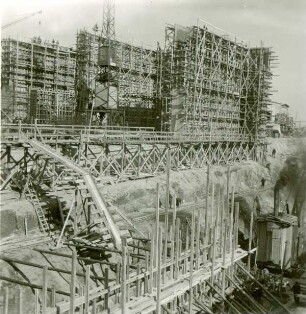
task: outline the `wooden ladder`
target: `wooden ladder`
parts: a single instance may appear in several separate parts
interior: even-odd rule
[[[26,198],[27,199],[33,204],[36,214],[37,215],[41,231],[44,233],[48,233],[50,230],[45,216],[44,211],[38,198],[35,191],[29,182],[28,181],[25,187],[24,194]]]

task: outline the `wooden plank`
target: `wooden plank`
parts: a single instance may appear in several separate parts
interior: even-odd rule
[[[251,265],[251,252],[252,246],[253,230],[253,211],[251,212],[250,223],[249,237],[248,248],[249,253],[248,256],[248,260],[247,267],[248,265],[248,270],[250,273]]]
[[[76,281],[76,277],[77,259],[77,254],[75,249],[73,247],[72,254],[71,272],[70,289],[70,314],[74,314],[75,308],[75,295]]]
[[[153,288],[154,284],[154,264],[155,246],[155,236],[153,233],[152,237],[153,236],[150,247],[150,256],[149,273],[150,282],[149,287],[149,293],[152,293]]]
[[[161,283],[162,257],[162,230],[160,227],[158,235],[158,242],[157,249],[158,247],[157,266],[157,274],[156,297],[156,314],[160,314],[161,312],[161,299],[160,301],[161,295]]]
[[[127,251],[126,238],[122,238],[122,268],[121,287],[121,313],[124,314],[126,313],[126,279],[127,255]]]
[[[89,311],[89,292],[90,276],[90,265],[86,265],[85,270],[85,289],[84,293],[85,301],[85,313],[88,313]]]
[[[242,289],[240,285],[239,285],[227,275],[226,276],[230,282],[231,281],[232,283],[235,287],[237,289],[248,299],[251,304],[259,310],[262,314],[266,314],[267,312],[259,303],[254,300],[254,298],[250,297],[250,295],[243,289]]]
[[[284,309],[286,313],[291,314],[291,311],[283,304],[272,294],[269,291],[269,290],[264,287],[261,283],[257,281],[255,277],[246,270],[245,270],[243,266],[242,266],[238,263],[235,264],[247,275],[262,289],[267,293],[269,297],[273,299],[276,303]]]
[[[167,246],[169,221],[170,195],[170,180],[171,160],[171,150],[170,145],[167,145],[167,152],[166,171],[166,195],[165,214],[165,224],[164,228],[165,232],[164,233],[165,243],[163,255],[164,260],[163,261],[165,264],[167,257]],[[173,196],[172,198],[172,204],[173,202]]]
[[[36,314],[40,314],[41,312],[39,300],[39,290],[37,289],[36,288],[34,293],[35,299],[35,304],[34,313]]]
[[[55,284],[52,284],[51,289],[51,307],[55,307],[56,305],[56,293]]]
[[[210,177],[210,165],[208,162],[207,169],[206,187],[206,201],[205,218],[205,227],[204,231],[205,235],[206,236],[208,232],[208,217],[209,199],[209,195]]]
[[[0,280],[2,280],[14,283],[20,285],[42,290],[42,286],[40,285],[30,283],[19,280],[14,279],[4,276],[0,275]],[[56,293],[59,294],[67,296],[70,296],[70,293],[65,292],[60,290],[57,290]],[[51,291],[51,288],[48,288],[48,291]]]
[[[107,289],[109,288],[109,270],[106,266],[104,273],[105,278],[104,283],[104,288]],[[104,298],[104,305],[105,309],[108,309],[109,305],[109,294],[106,294]]]
[[[11,258],[5,257],[0,256],[0,260],[2,260],[11,263],[15,263],[30,266],[44,269],[44,266],[36,263],[28,262],[22,260]],[[59,268],[55,268],[50,266],[46,266],[48,271],[53,271],[61,273],[71,274],[71,271]],[[105,278],[103,277],[95,276],[91,276],[91,279],[95,279],[102,280]],[[85,277],[84,273],[78,272],[77,271],[76,275],[81,277]],[[112,263],[111,265],[113,265]]]
[[[190,247],[191,255],[190,261],[189,276],[189,281],[190,285],[189,290],[189,304],[188,308],[189,314],[192,314],[193,295],[193,278],[194,260],[194,250],[195,224],[195,209],[193,209],[192,214],[191,236],[191,240],[190,238],[191,244],[191,249]],[[198,219],[199,221],[199,216]]]
[[[42,289],[42,313],[44,313],[46,312],[47,304],[47,286],[48,280],[47,276],[48,268],[47,266],[43,266],[43,272],[42,276],[43,280]]]
[[[228,220],[224,219],[224,226],[223,241],[221,249],[222,253],[222,262],[223,266],[222,275],[222,282],[221,293],[224,298],[225,296],[225,283],[226,270],[225,266],[226,258],[226,248],[227,230],[228,226],[227,225],[227,221]]]

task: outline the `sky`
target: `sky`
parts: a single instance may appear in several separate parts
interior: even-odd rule
[[[273,101],[288,104],[290,113],[296,120],[306,120],[306,0],[114,0],[116,8],[115,17],[117,39],[137,44],[142,44],[155,49],[158,41],[163,47],[165,27],[166,24],[178,24],[184,26],[196,25],[200,18],[200,25],[205,21],[243,40],[253,46],[260,46],[262,42],[264,46],[271,47],[278,59],[274,69],[273,88],[274,94],[270,97]],[[77,31],[84,28],[91,31],[96,22],[101,31],[103,11],[103,0],[9,0],[1,3],[1,26],[42,9],[43,12],[9,27],[2,31],[1,38],[10,37],[28,40],[35,36],[40,36],[44,40],[58,40],[61,45],[75,47]]]

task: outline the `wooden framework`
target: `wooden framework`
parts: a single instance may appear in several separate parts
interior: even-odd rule
[[[5,257],[1,258],[12,263],[41,268],[43,284],[39,285],[1,276],[1,279],[18,285],[31,287],[35,291],[33,298],[36,313],[55,314],[73,313],[77,311],[84,313],[174,313],[201,311],[213,313],[213,306],[239,314],[246,313],[270,313],[272,303],[280,305],[288,313],[288,309],[283,305],[252,276],[241,264],[241,260],[257,251],[252,246],[253,242],[250,238],[248,251],[241,250],[238,245],[239,204],[234,202],[234,198],[228,195],[229,191],[218,190],[216,186],[210,185],[210,194],[206,196],[206,203],[210,207],[193,209],[190,217],[185,221],[177,217],[177,209],[174,195],[174,208],[168,212],[168,223],[164,224],[160,221],[159,196],[158,185],[156,191],[156,221],[154,230],[149,239],[140,240],[137,245],[131,245],[122,237],[122,251],[97,246],[92,249],[110,252],[118,257],[119,262],[115,265],[105,261],[82,258],[74,248],[71,254],[65,254],[51,250],[37,250],[42,254],[56,255],[70,259],[71,271],[36,264]],[[50,285],[47,279],[49,270],[70,274],[70,292],[58,290],[55,285]],[[256,285],[260,285],[268,302],[264,306],[257,302],[248,290],[242,291],[243,281],[250,277]],[[3,291],[4,299],[4,313],[7,314],[11,310],[7,288]],[[24,288],[19,288],[17,313],[22,314]],[[94,266],[98,262],[103,268],[103,277],[99,277],[94,273]],[[85,273],[77,273],[77,261],[90,263],[85,266]],[[84,285],[76,290],[77,284],[77,276],[85,277]],[[63,301],[58,300],[58,295],[69,297]],[[83,249],[87,246],[79,244],[75,246]],[[250,231],[254,227],[250,224]]]
[[[177,131],[194,132],[210,134],[236,135],[243,134],[249,136],[250,141],[256,141],[265,129],[265,112],[269,95],[270,81],[272,75],[270,70],[271,48],[251,48],[244,43],[231,38],[226,34],[222,34],[219,30],[209,26],[200,20],[197,26],[189,27],[184,27],[176,25],[167,25],[165,35],[165,50],[163,54],[163,69],[159,78],[162,86],[161,92],[163,117],[162,129],[166,131]]]
[[[118,41],[113,38],[108,38],[82,30],[77,34],[77,72],[78,105],[77,112],[80,117],[93,109],[94,116],[99,113],[100,125],[107,114],[103,110],[119,110],[125,111],[125,123],[121,125],[134,126],[156,126],[156,97],[157,93],[156,78],[156,51],[147,48],[135,46],[130,44]],[[128,114],[131,110],[132,114]]]
[[[139,129],[134,131],[129,131],[101,129],[92,129],[89,135],[85,128],[75,126],[70,130],[62,128],[43,126],[30,127],[20,125],[20,127],[8,126],[2,135],[4,139],[10,139],[14,138],[27,141],[27,138],[32,137],[39,139],[44,143],[52,146],[84,168],[88,170],[91,174],[105,182],[117,182],[128,179],[133,179],[160,174],[166,172],[167,156],[169,151],[171,169],[179,170],[201,168],[209,164],[229,164],[251,159],[264,163],[266,146],[262,144],[250,143],[236,137],[230,141],[217,136],[211,137],[177,133],[167,133],[143,131]],[[35,159],[31,154],[28,144],[24,144],[24,156],[16,160],[15,145],[23,146],[20,142],[13,145],[12,140],[2,140],[2,161],[4,166],[9,163],[8,168],[11,172],[17,167],[26,167],[30,159]],[[45,169],[52,168],[52,163],[47,161]],[[23,138],[26,132],[27,137]]]
[[[76,53],[69,48],[61,46],[53,41],[52,43],[46,42],[42,43],[39,38],[34,38],[29,42],[9,38],[1,40],[2,52],[1,78],[2,102],[2,108],[11,119],[17,118],[23,120],[29,117],[30,90],[33,88],[55,92],[68,91],[74,95],[75,72],[76,66]]]

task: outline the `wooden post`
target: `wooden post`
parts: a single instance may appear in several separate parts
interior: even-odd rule
[[[21,120],[19,120],[18,123],[18,141],[21,141]]]
[[[174,194],[173,201],[174,199],[173,210],[172,221],[172,225],[171,248],[171,261],[174,261],[175,255],[175,236],[176,232],[175,228],[176,216],[176,194]],[[174,277],[174,265],[173,263],[170,267],[170,279],[173,279]]]
[[[34,308],[35,314],[39,314],[41,313],[39,299],[39,291],[38,289],[34,289],[35,299],[35,310]]]
[[[135,291],[136,297],[139,297],[141,292],[140,287],[140,281],[138,278],[136,281],[136,287]],[[139,264],[137,266],[137,275],[139,275],[141,271],[141,268]]]
[[[248,260],[247,267],[248,265],[248,270],[250,273],[251,265],[251,252],[252,246],[253,230],[253,211],[251,212],[250,225],[249,238],[248,249],[249,253],[248,251]]]
[[[130,279],[129,278],[130,270],[130,255],[127,249],[126,258],[126,280]],[[129,301],[130,297],[130,285],[128,282],[126,285],[126,296],[127,302]]]
[[[120,263],[117,263],[116,266],[116,284],[117,286],[120,282],[120,278],[121,280],[120,275],[121,272],[120,267]],[[119,293],[116,293],[116,302],[117,304],[120,300]]]
[[[155,247],[155,237],[153,233],[153,237],[151,241],[150,250],[150,276],[149,274],[150,280],[149,289],[149,293],[152,293],[152,291],[154,284],[154,263],[155,257],[154,259]]]
[[[96,301],[95,297],[92,301],[92,310],[91,314],[96,314]]]
[[[74,235],[78,234],[77,233],[78,225],[77,226],[78,212],[77,214],[78,204],[77,200],[78,194],[78,190],[76,187],[75,191],[74,206],[75,213],[74,218]]]
[[[234,256],[234,187],[232,187],[231,200],[230,218],[229,227],[230,225],[229,234],[229,251],[231,255],[231,263],[230,270],[231,278],[233,278],[233,272],[232,272]]]
[[[230,166],[228,163],[227,172],[227,176],[226,193],[226,214],[230,209],[230,204],[229,200],[230,190]]]
[[[145,270],[146,272],[150,271],[150,263],[149,265],[150,257],[150,252],[146,251],[145,254]],[[144,293],[149,293],[149,286],[148,275],[146,274],[144,278],[144,289],[143,287]],[[138,295],[141,295],[142,291],[142,285],[141,280],[139,284],[140,286],[140,294]]]
[[[235,224],[236,228],[235,233],[235,249],[239,248],[238,247],[238,243],[239,229],[239,203],[237,202],[235,202]]]
[[[42,313],[44,313],[46,312],[47,304],[47,276],[48,266],[43,266],[43,276],[42,293]]]
[[[99,159],[99,171],[101,177],[103,174],[103,153],[102,152],[100,156]],[[101,152],[103,151],[103,147],[101,150]]]
[[[8,314],[9,312],[9,296],[8,287],[4,287],[3,289],[4,293],[3,300],[3,314]]]
[[[232,267],[231,274],[231,278],[233,278],[234,269],[235,257],[235,252],[238,246],[238,240],[239,222],[239,203],[237,202],[235,202],[235,216],[234,227],[234,231],[232,236],[233,240],[231,256],[231,269]]]
[[[161,278],[162,260],[162,230],[160,227],[159,232],[158,242],[157,249],[158,247],[157,266],[157,283],[156,302],[156,314],[160,314],[161,312],[160,296],[161,292]]]
[[[54,282],[51,287],[51,307],[55,307],[56,305],[56,290]]]
[[[223,253],[222,249],[222,245],[226,246],[225,245],[226,237],[225,238],[223,237],[224,227],[224,220],[225,222],[224,215],[224,195],[222,195],[221,206],[220,223],[220,243],[221,241],[220,250],[220,256],[221,258]]]
[[[189,250],[189,244],[190,240],[189,233],[189,228],[187,224],[186,233],[186,238],[184,260],[183,274],[185,274],[187,271],[188,266]],[[178,257],[180,257],[180,254],[178,254]]]
[[[82,146],[83,138],[82,129],[80,132],[80,137],[78,147],[78,156],[77,163],[80,164],[81,160],[82,151],[83,145]]]
[[[72,258],[71,271],[70,290],[70,314],[74,314],[75,306],[75,295],[76,277],[77,258],[77,254],[75,248],[73,248],[72,251]]]
[[[34,139],[36,139],[37,135],[37,119],[34,119]]]
[[[212,185],[211,201],[211,206],[210,215],[211,213],[210,222],[210,228],[212,228],[214,224],[213,222],[214,222],[214,196],[215,185],[213,183]]]
[[[216,225],[215,227],[212,231],[213,240],[212,241],[212,246],[211,263],[211,276],[210,281],[212,287],[214,283],[214,274],[215,260],[215,256],[216,238],[217,232]],[[210,296],[210,308],[212,305],[212,293]]]
[[[23,313],[23,309],[22,294],[22,290],[21,288],[17,288],[17,314],[21,314]],[[45,313],[44,311],[43,313]]]
[[[85,305],[85,313],[88,313],[89,311],[89,290],[90,274],[90,265],[86,265],[85,270],[85,289],[84,293]]]
[[[199,206],[198,211],[198,216],[196,232],[196,268],[198,271],[199,267],[200,249],[200,239],[201,221],[202,217],[201,213],[201,209]]]
[[[122,269],[121,288],[121,313],[124,314],[126,313],[126,278],[127,254],[127,247],[126,238],[124,237],[122,237]]]
[[[180,219],[178,218],[176,219],[175,242],[175,267],[174,271],[175,279],[178,279],[179,271],[179,256],[180,258],[179,251],[179,239],[180,223]]]
[[[104,288],[107,289],[109,288],[109,272],[108,272],[109,270],[107,266],[105,269],[104,275],[105,274],[104,284]],[[104,297],[105,297],[105,302],[104,306],[106,310],[108,309],[109,305],[109,296],[107,292]]]
[[[167,155],[166,174],[166,197],[165,216],[165,228],[164,226],[165,232],[165,237],[164,256],[164,263],[166,262],[167,256],[167,248],[168,234],[169,214],[169,210],[170,206],[169,202],[170,186],[170,178],[171,160],[171,156],[170,145],[168,145],[167,148]],[[172,204],[173,202],[173,196],[172,198]]]
[[[219,237],[219,232],[220,228],[219,227],[220,214],[220,210],[221,192],[221,188],[219,187],[218,191],[216,191],[217,200],[216,213],[215,223],[216,233],[216,242],[218,241]],[[218,245],[215,249],[215,255],[217,256],[218,254],[218,250],[219,246]],[[221,240],[222,242],[222,239]]]
[[[225,280],[226,270],[225,266],[226,260],[226,246],[227,228],[227,222],[225,218],[224,225],[224,229],[223,240],[222,245],[223,245],[221,249],[222,251],[222,262],[223,266],[222,271],[222,286],[221,293],[224,298],[225,296]]]
[[[25,235],[26,237],[28,234],[28,230],[27,219],[25,216],[24,221]]]
[[[80,296],[84,296],[84,287],[82,286],[80,286],[78,291],[78,295]],[[84,314],[84,303],[82,303],[81,305],[80,303],[79,310],[78,314]]]
[[[208,230],[208,215],[209,199],[209,192],[210,176],[210,164],[208,164],[207,167],[207,173],[206,190],[206,201],[205,218],[205,228],[204,232],[206,237]]]
[[[190,260],[189,279],[189,309],[188,307],[189,314],[193,313],[192,312],[193,293],[193,278],[194,260],[194,244],[195,226],[195,210],[193,207],[192,216],[191,235],[191,240],[190,238],[191,243],[190,254]]]
[[[159,185],[157,182],[156,191],[156,217],[155,234],[155,238],[158,244],[159,235],[158,237],[159,229]],[[158,246],[159,245],[156,245],[155,252],[155,261],[154,265],[157,266],[158,247]]]
[[[92,205],[88,205],[87,208],[87,212],[88,226],[87,232],[90,233],[90,229],[91,219],[92,221],[91,216],[91,211]]]

